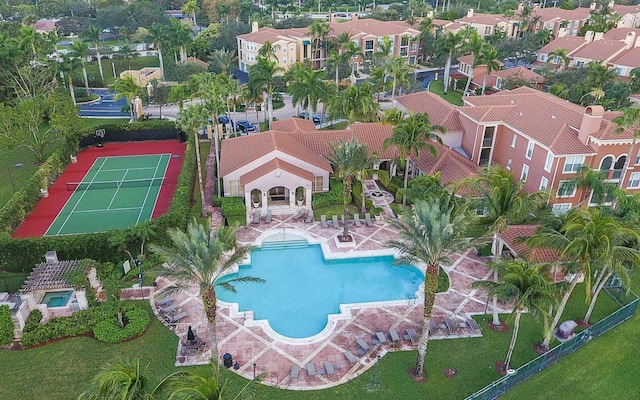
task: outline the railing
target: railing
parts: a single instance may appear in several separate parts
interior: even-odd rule
[[[306,247],[310,244],[305,240],[285,240],[281,241],[264,241],[260,248],[267,249],[290,248],[297,248]]]
[[[520,383],[525,381],[566,356],[576,351],[594,338],[600,336],[630,318],[634,315],[640,300],[633,292],[626,293],[615,289],[609,289],[608,292],[618,301],[622,304],[627,303],[623,307],[581,332],[576,334],[574,338],[557,346],[524,365],[517,369],[514,373],[505,376],[495,381],[466,398],[466,400],[492,400],[497,398],[504,394],[512,388]]]

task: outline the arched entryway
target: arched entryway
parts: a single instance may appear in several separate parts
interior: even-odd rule
[[[271,188],[268,193],[268,205],[289,205],[289,191],[287,187],[281,186],[277,186]]]

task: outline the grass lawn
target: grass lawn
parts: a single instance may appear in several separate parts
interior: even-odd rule
[[[346,129],[348,125],[348,121],[344,121],[333,124],[327,127],[322,128],[319,130],[341,130]]]
[[[6,292],[13,293],[17,292],[20,288],[30,273],[26,273],[18,272],[20,273],[5,272],[0,270],[0,292]]]
[[[127,59],[103,59],[102,62],[103,70],[105,81],[105,86],[107,86],[115,80],[114,75],[114,65],[115,67],[115,75],[117,78],[122,71],[129,69]],[[133,71],[144,67],[159,67],[159,60],[157,56],[139,56],[141,57],[136,57],[130,60],[131,68]],[[97,61],[93,61],[86,64],[87,75],[96,77],[99,81],[100,75]],[[82,82],[81,78],[78,82]]]
[[[443,80],[441,79],[439,80],[430,82],[429,91],[433,93],[438,95],[452,104],[459,106],[463,105],[462,97],[462,93],[451,90],[453,89],[448,90],[447,94],[444,94],[443,89]]]

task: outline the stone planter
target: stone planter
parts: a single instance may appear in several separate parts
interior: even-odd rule
[[[349,242],[344,242],[340,241],[340,237],[342,236],[342,233],[337,233],[333,238],[337,248],[354,248],[357,244],[353,235],[348,235],[353,239]]]

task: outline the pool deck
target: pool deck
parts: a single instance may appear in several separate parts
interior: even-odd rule
[[[375,364],[378,355],[382,356],[390,351],[415,349],[415,345],[406,337],[408,329],[415,329],[419,336],[422,329],[423,302],[417,298],[393,302],[360,304],[344,306],[339,317],[331,318],[327,328],[314,337],[305,339],[290,339],[277,334],[261,321],[253,321],[251,312],[238,312],[237,307],[219,302],[216,326],[219,355],[230,353],[240,375],[250,379],[256,374],[263,374],[264,384],[295,390],[328,388],[351,380]],[[450,276],[451,286],[447,292],[437,294],[432,317],[436,324],[429,339],[447,339],[482,336],[482,331],[460,326],[469,316],[484,313],[488,298],[485,291],[471,288],[471,282],[490,278],[492,273],[473,248],[454,256],[451,266],[444,268]],[[376,221],[372,227],[351,227],[350,232],[355,236],[356,246],[352,248],[339,248],[333,237],[342,231],[334,228],[323,228],[319,222],[308,223],[293,220],[290,216],[274,216],[272,222],[241,227],[237,234],[239,242],[246,244],[256,243],[273,234],[287,238],[291,235],[302,236],[313,242],[323,242],[323,251],[334,256],[364,256],[377,254],[386,249],[385,242],[398,236],[385,221]],[[176,356],[176,366],[208,364],[211,353],[208,341],[208,325],[198,295],[198,288],[194,287],[174,297],[174,302],[186,316],[171,327],[180,339]],[[196,350],[187,348],[181,344],[185,340],[188,326],[207,341],[206,346]],[[400,337],[400,342],[375,344],[374,338],[375,332],[383,332],[390,341],[389,329],[396,330]],[[363,339],[371,348],[365,352],[360,351],[356,339]],[[301,367],[298,378],[289,378],[293,365]],[[343,354],[348,350],[358,358],[352,365]],[[329,375],[325,369],[325,362],[331,362],[336,372]],[[309,375],[305,367],[313,363],[317,375]],[[456,326],[450,331],[445,324],[446,319],[454,320]],[[159,277],[158,289],[170,283]],[[159,306],[152,300],[154,311],[160,316]],[[508,306],[500,306],[500,312],[510,312]]]

